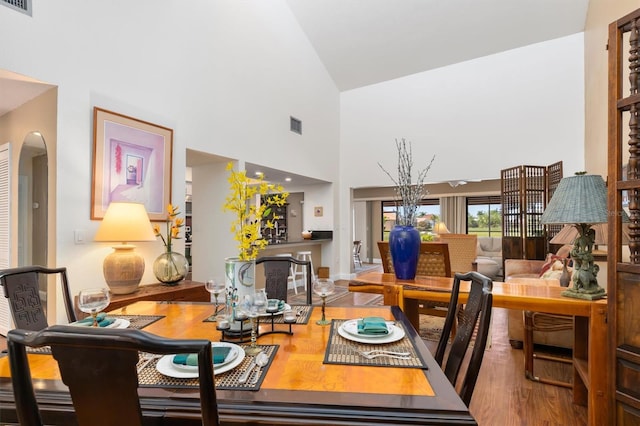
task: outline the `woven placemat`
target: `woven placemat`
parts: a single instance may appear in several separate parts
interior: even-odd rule
[[[297,316],[295,324],[307,324],[310,316],[313,310],[313,306],[307,305],[291,305],[292,309],[297,312]],[[270,324],[272,319],[274,324],[284,324],[283,316],[279,313],[278,315],[266,316],[261,317],[260,322],[262,324]],[[216,315],[211,315],[203,320],[203,322],[216,322]]]
[[[128,320],[131,324],[127,328],[141,329],[165,317],[161,315],[108,315],[109,318],[124,319]],[[51,355],[51,350],[49,346],[37,347],[39,348],[31,347],[27,347],[27,353]]]
[[[426,369],[428,368],[415,348],[413,342],[406,335],[406,330],[403,324],[398,322],[395,323],[396,327],[402,328],[405,332],[405,337],[396,342],[383,344],[371,344],[355,342],[342,337],[338,332],[338,328],[347,320],[341,319],[332,319],[330,335],[325,354],[324,363],[329,364],[357,365],[416,368]],[[380,357],[372,359],[368,359],[359,354],[358,351],[369,351],[379,349],[400,352],[408,352],[412,355],[407,359],[399,359],[387,357]]]
[[[229,390],[241,390],[258,391],[278,349],[279,345],[256,345],[262,349],[269,357],[269,361],[267,365],[260,369],[259,377],[256,383],[252,383],[255,375],[255,370],[244,384],[238,383],[238,379],[243,372],[248,368],[254,357],[250,356],[245,356],[244,360],[238,366],[231,370],[221,374],[217,374],[214,376],[216,389]],[[139,382],[140,386],[149,387],[186,388],[198,387],[199,383],[197,378],[191,379],[183,379],[166,376],[157,371],[156,366],[158,359],[153,359],[139,374]]]

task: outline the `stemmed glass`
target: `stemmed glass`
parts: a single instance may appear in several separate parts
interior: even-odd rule
[[[225,289],[225,285],[226,285],[224,280],[217,278],[213,278],[215,279],[210,279],[206,281],[205,286],[206,290],[212,294],[214,298],[215,307],[215,311],[213,316],[217,315],[218,311],[219,302],[218,301],[218,297]]]
[[[332,321],[327,320],[325,316],[326,298],[329,295],[333,294],[335,290],[335,286],[334,282],[330,279],[322,278],[318,278],[313,284],[313,292],[322,298],[322,316],[320,320],[316,321],[316,324],[324,326],[330,324]]]
[[[93,318],[93,327],[98,327],[97,317],[98,313],[105,309],[110,304],[110,296],[108,288],[93,288],[91,289],[84,289],[80,291],[78,298],[78,306],[82,312],[89,313]]]
[[[247,355],[255,356],[262,351],[256,344],[257,338],[257,319],[259,315],[266,312],[267,300],[267,294],[263,291],[258,291],[251,295],[246,295],[243,306],[245,312],[250,319],[251,331],[251,343],[249,347],[244,349]]]

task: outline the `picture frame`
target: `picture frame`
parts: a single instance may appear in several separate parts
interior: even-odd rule
[[[103,218],[109,204],[114,201],[137,202],[144,204],[150,219],[154,221],[166,221],[166,206],[171,202],[173,136],[172,129],[97,107],[93,109],[93,152],[91,214],[91,220],[99,220]]]

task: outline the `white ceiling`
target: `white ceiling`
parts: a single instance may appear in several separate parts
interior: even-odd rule
[[[584,31],[589,0],[286,0],[288,4],[337,86],[342,91],[377,83],[476,58]]]
[[[527,45],[584,31],[588,0],[285,0],[340,91],[348,90],[397,78]],[[0,116],[30,100],[54,86],[6,71],[0,70]],[[268,170],[272,180],[281,182],[285,176],[274,170]],[[192,165],[189,161],[200,157],[187,155],[187,164]],[[259,165],[246,165],[254,170]]]

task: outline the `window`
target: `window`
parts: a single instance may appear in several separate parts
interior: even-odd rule
[[[467,197],[467,234],[475,234],[479,236],[502,236],[502,208],[500,196],[486,196],[482,197]]]
[[[436,222],[440,220],[440,210],[439,199],[424,199],[419,204],[417,212],[417,221],[416,228],[420,231],[423,241],[430,241],[433,237],[432,231]],[[396,211],[401,208],[396,201],[382,201],[382,240],[386,241],[389,237],[389,233],[396,223]]]

